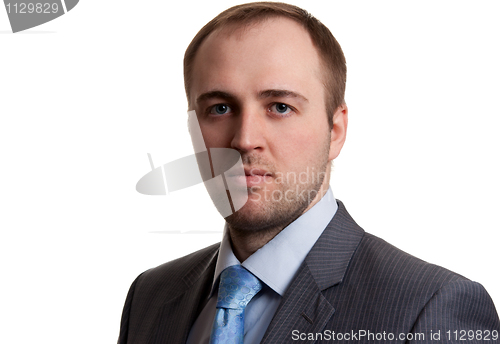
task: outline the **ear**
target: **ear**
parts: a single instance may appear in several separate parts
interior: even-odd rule
[[[337,108],[333,116],[333,127],[331,130],[331,138],[329,156],[329,161],[335,159],[340,153],[345,141],[348,122],[348,109],[345,103]]]

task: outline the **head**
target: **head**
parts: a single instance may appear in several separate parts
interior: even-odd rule
[[[184,60],[184,81],[189,109],[193,108],[191,97],[191,89],[193,74],[193,63],[201,44],[213,33],[228,27],[237,27],[243,29],[253,26],[268,19],[277,18],[287,18],[294,21],[307,31],[319,55],[322,69],[321,80],[324,85],[325,105],[329,125],[331,130],[333,115],[338,107],[345,103],[344,99],[346,80],[346,61],[341,47],[328,28],[306,11],[298,7],[288,4],[276,2],[255,2],[234,6],[222,12],[203,27],[192,40],[185,53]]]
[[[347,124],[347,108],[344,102],[346,67],[342,50],[327,28],[304,10],[283,3],[252,3],[233,7],[223,12],[202,28],[187,49],[184,62],[185,85],[190,110],[195,110],[207,148],[233,148],[241,153],[246,175],[244,182],[247,186],[249,200],[242,209],[225,219],[230,226],[241,231],[262,231],[285,226],[317,202],[329,186],[330,162],[337,157],[344,143]]]

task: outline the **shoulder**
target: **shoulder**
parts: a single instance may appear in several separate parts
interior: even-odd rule
[[[355,327],[369,326],[373,329],[384,330],[389,328],[387,324],[391,324],[391,328],[406,332],[418,330],[447,330],[459,324],[473,325],[477,329],[499,329],[498,317],[492,300],[482,285],[445,268],[425,261],[409,254],[373,235],[365,232],[352,256],[343,279],[337,286],[328,290],[327,296],[335,306],[338,313],[345,312],[350,315],[355,314],[359,317],[357,325],[349,324]],[[370,315],[368,320],[366,314]]]
[[[217,255],[220,244],[220,242],[187,255],[165,263],[154,268],[148,270],[139,275],[133,284],[134,289],[139,290],[145,293],[149,293],[161,289],[165,292],[173,292],[185,290],[185,280],[188,275],[199,275],[207,269]]]
[[[389,285],[401,287],[416,288],[423,286],[430,291],[438,289],[449,283],[457,281],[469,281],[466,277],[442,267],[425,261],[407,253],[376,236],[369,233],[365,233],[353,258],[352,264],[352,268],[359,269],[362,265],[365,278]]]
[[[443,315],[450,312],[456,315],[460,309],[466,311],[460,317],[466,317],[472,314],[462,307],[466,305],[474,312],[485,316],[483,323],[491,321],[498,327],[498,318],[492,300],[482,285],[443,267],[426,262],[399,249],[383,240],[369,233],[365,233],[348,269],[352,271],[346,275],[346,284],[362,286],[363,298],[387,307],[394,312],[401,311],[401,317],[411,313],[413,319],[430,319],[434,322],[441,322],[436,319],[437,314]]]
[[[329,259],[344,260],[345,273],[342,279],[344,283],[360,286],[356,289],[368,289],[369,293],[384,292],[383,288],[393,288],[393,290],[413,290],[423,296],[431,293],[450,282],[461,280],[467,280],[465,277],[439,266],[424,261],[401,250],[382,239],[363,230],[350,216],[342,202],[338,201],[338,210],[322,237],[322,252],[316,255],[326,258],[325,250],[333,250]]]
[[[125,343],[128,341],[135,341],[138,336],[143,336],[152,333],[156,318],[165,303],[183,294],[194,282],[199,280],[203,276],[203,286],[208,284],[204,282],[208,282],[215,266],[215,262],[218,252],[219,244],[216,244],[148,270],[139,275],[132,284],[128,293],[123,310],[121,324],[119,343]],[[136,339],[130,339],[131,334]]]

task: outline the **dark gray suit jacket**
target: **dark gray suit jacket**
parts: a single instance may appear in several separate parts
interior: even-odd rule
[[[357,225],[347,212],[342,202],[338,201],[339,209],[306,258],[286,293],[261,343],[271,344],[288,343],[500,343],[500,340],[493,340],[492,331],[500,331],[499,319],[491,298],[482,286],[444,268],[424,262],[398,249],[379,238],[367,233]],[[118,344],[180,344],[186,342],[190,329],[207,300],[214,273],[219,243],[142,273],[133,283],[128,293],[123,312]],[[462,341],[472,332],[459,332],[475,330],[473,340]],[[406,339],[411,336],[416,337],[421,333],[425,336],[412,341]],[[430,339],[432,334],[436,340],[436,333],[440,334],[441,341]]]

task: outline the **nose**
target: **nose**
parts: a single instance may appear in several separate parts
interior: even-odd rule
[[[257,109],[243,109],[240,113],[237,120],[235,123],[235,128],[234,135],[231,142],[231,147],[243,153],[249,153],[255,150],[263,150],[265,141],[265,132],[266,128],[264,115],[263,117]]]

